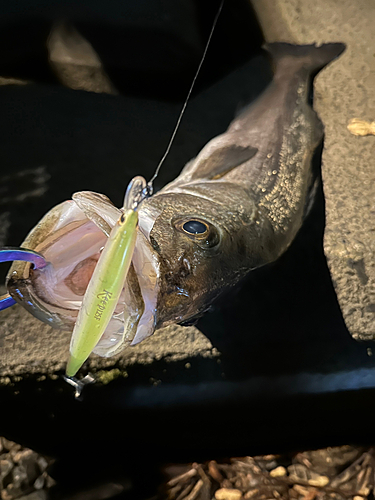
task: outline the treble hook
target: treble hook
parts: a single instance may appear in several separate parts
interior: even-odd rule
[[[44,268],[47,264],[46,259],[39,253],[35,251],[29,249],[18,247],[4,247],[0,249],[0,262],[20,261],[24,261],[32,263],[35,269],[40,269]],[[16,301],[7,293],[0,297],[0,310],[3,310],[16,304]]]

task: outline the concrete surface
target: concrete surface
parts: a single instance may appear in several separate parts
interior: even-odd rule
[[[60,370],[64,370],[67,359],[71,333],[53,329],[30,315],[21,306],[17,305],[2,312],[2,331],[8,333],[0,337],[1,362],[0,367],[0,385],[9,382],[8,375],[21,376],[26,373],[31,374],[40,373],[51,375]],[[126,376],[126,367],[135,363],[148,364],[161,359],[175,361],[187,358],[193,355],[198,355],[202,357],[216,357],[218,353],[209,340],[195,327],[182,328],[177,325],[173,325],[155,333],[149,340],[124,351],[120,354],[111,358],[101,358],[95,355],[90,356],[88,368],[93,371],[110,367],[114,365]]]
[[[334,42],[346,42],[347,50],[337,61],[320,73],[315,82],[314,105],[325,126],[325,143],[322,166],[323,185],[326,203],[326,224],[324,240],[324,248],[335,289],[346,324],[353,337],[357,339],[375,339],[375,136],[354,136],[346,127],[353,117],[371,122],[375,117],[375,3],[371,0],[359,0],[355,2],[348,0],[317,0],[313,2],[302,0],[251,0],[263,30],[266,41],[283,41],[299,44]]]

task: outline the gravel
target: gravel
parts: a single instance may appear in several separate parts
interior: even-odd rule
[[[0,484],[1,500],[12,500],[16,499],[23,500],[45,500],[47,497],[47,492],[55,483],[48,473],[48,467],[54,462],[50,458],[43,456],[28,448],[22,446],[3,437],[0,437]]]

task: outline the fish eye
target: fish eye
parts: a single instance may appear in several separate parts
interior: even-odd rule
[[[182,228],[186,233],[191,234],[201,235],[208,231],[208,225],[198,220],[189,220],[183,224]]]
[[[119,219],[120,224],[124,224],[125,220],[125,215],[126,214],[122,213]]]
[[[183,233],[191,239],[196,243],[203,248],[211,248],[215,246],[219,243],[220,239],[219,233],[217,229],[210,223],[206,221],[199,218],[191,217],[184,217],[186,218],[175,220],[174,224],[177,230]]]

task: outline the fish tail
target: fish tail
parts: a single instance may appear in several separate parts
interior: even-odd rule
[[[291,65],[295,65],[296,69],[301,68],[307,69],[311,73],[316,73],[319,71],[336,58],[345,50],[346,46],[344,43],[329,43],[318,46],[314,44],[312,45],[297,45],[281,42],[271,43],[265,44],[264,48],[269,52],[277,68],[285,62],[290,70]]]

